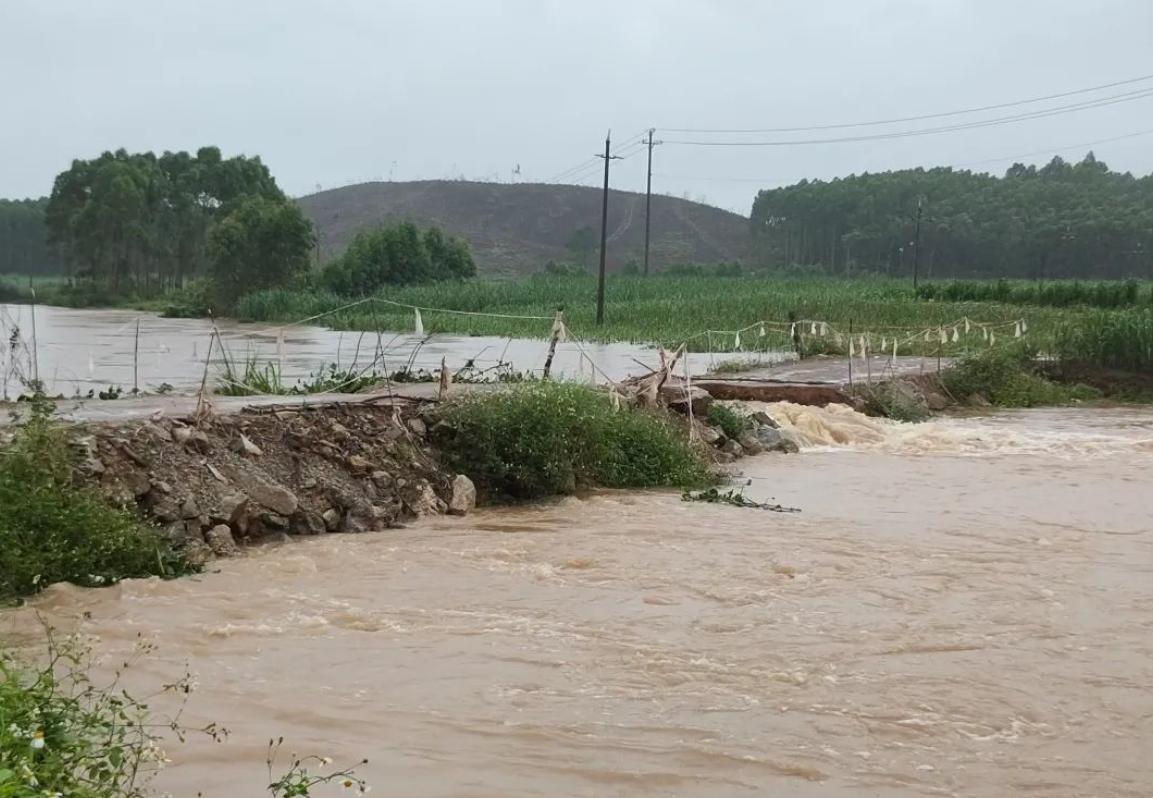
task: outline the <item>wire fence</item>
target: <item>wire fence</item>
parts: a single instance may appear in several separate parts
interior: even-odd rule
[[[401,378],[431,381],[451,365],[457,379],[521,379],[540,376],[547,370],[548,340],[555,337],[568,359],[565,377],[615,386],[625,375],[622,366],[656,369],[648,362],[660,349],[659,344],[600,344],[574,330],[559,316],[501,314],[413,305],[371,296],[290,323],[241,330],[220,328],[214,321],[180,342],[191,346],[183,358],[162,341],[155,340],[162,322],[149,315],[130,317],[104,337],[124,340],[131,333],[131,352],[126,341],[111,353],[88,352],[86,365],[76,366],[76,346],[36,338],[37,307],[28,305],[27,318],[17,318],[0,307],[0,397],[7,401],[49,381],[58,393],[61,384],[73,383],[75,395],[95,395],[99,386],[108,385],[99,395],[212,389],[233,394],[282,395],[287,392],[333,394]],[[859,359],[868,374],[878,357],[883,371],[903,355],[940,360],[1019,339],[1029,331],[1026,319],[989,322],[962,317],[948,323],[919,327],[843,324],[821,319],[762,319],[732,330],[707,329],[686,337],[675,350],[689,351],[703,340],[708,367],[715,368],[719,358],[762,357],[770,363],[806,355],[825,354],[847,358],[851,376],[853,359]],[[474,353],[437,347],[421,356],[435,338],[424,331],[425,314],[459,315],[540,322],[540,337],[529,347],[520,338],[510,358],[511,337],[495,360],[485,349]],[[330,345],[305,357],[290,351],[287,335],[369,302],[412,311],[412,330],[402,332],[326,333],[336,336],[335,352]],[[61,364],[61,352],[70,356],[72,365]],[[312,361],[305,372],[299,368],[301,359]],[[172,384],[168,375],[183,375]]]

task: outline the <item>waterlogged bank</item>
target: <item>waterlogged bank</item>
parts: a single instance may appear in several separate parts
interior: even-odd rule
[[[32,307],[0,304],[0,330],[6,342],[15,330],[19,346],[0,351],[0,398],[18,396],[24,389],[22,381],[38,373],[49,393],[71,396],[118,386],[127,393],[137,382],[142,390],[153,394],[166,384],[176,392],[196,391],[204,377],[213,323],[204,319],[169,319],[127,310],[88,310],[36,306],[35,367],[33,363]],[[281,341],[278,324],[244,324],[231,320],[218,320],[217,324],[231,360],[243,362],[252,356],[266,362],[283,362],[282,381],[289,386],[332,363],[369,368],[378,344],[376,333],[345,332],[309,325],[286,327]],[[454,371],[471,359],[480,370],[508,362],[515,371],[540,374],[547,356],[550,322],[542,322],[524,338],[447,335],[415,336],[411,314],[394,320],[394,331],[381,334],[384,371],[396,371],[410,365],[413,372],[438,370],[443,358]],[[579,343],[567,341],[558,346],[552,366],[552,375],[574,380],[592,380],[591,358],[600,374],[616,380],[648,371],[636,361],[657,363],[654,350],[644,345],[621,343]],[[214,347],[208,370],[209,385],[214,387],[225,366],[220,348]],[[769,361],[791,357],[784,353],[767,353],[762,356]],[[700,355],[701,370],[709,356]]]
[[[929,795],[1146,796],[1153,787],[1153,767],[1147,759],[1153,650],[1153,537],[1141,498],[1152,488],[1153,412],[1133,409],[1032,411],[903,427],[826,410],[778,408],[811,444],[799,457],[743,459],[752,499],[776,498],[805,512],[787,515],[685,503],[674,493],[608,493],[533,507],[489,511],[369,536],[330,536],[222,564],[218,573],[175,582],[136,581],[103,592],[54,587],[31,608],[4,616],[5,630],[34,632],[33,608],[58,623],[96,634],[105,653],[126,651],[141,633],[162,647],[137,678],[163,682],[190,664],[201,682],[188,721],[220,721],[234,731],[225,745],[198,740],[176,748],[162,786],[176,794],[260,794],[266,738],[284,733],[298,750],[372,761],[363,771],[379,792],[424,796],[679,795],[902,796]]]

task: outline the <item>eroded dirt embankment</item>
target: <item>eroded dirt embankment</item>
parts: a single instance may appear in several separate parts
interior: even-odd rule
[[[90,425],[77,440],[83,451],[79,479],[97,484],[120,504],[135,505],[162,527],[166,536],[196,557],[236,553],[239,544],[334,532],[360,532],[397,526],[408,520],[431,514],[468,512],[475,505],[475,491],[468,478],[443,472],[426,443],[427,417],[421,406],[360,403],[278,409],[249,409],[233,414],[178,418],[158,415],[144,421]]]

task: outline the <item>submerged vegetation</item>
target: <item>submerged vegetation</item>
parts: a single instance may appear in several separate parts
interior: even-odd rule
[[[1071,311],[997,304],[926,302],[917,300],[907,283],[880,278],[847,281],[831,278],[742,277],[724,280],[706,277],[612,277],[607,286],[605,325],[595,325],[595,279],[591,277],[537,277],[516,282],[470,281],[392,288],[377,296],[399,304],[486,314],[475,316],[422,311],[424,328],[427,332],[547,338],[556,309],[563,306],[569,330],[585,339],[660,343],[671,347],[687,341],[692,351],[739,351],[732,331],[764,320],[786,325],[791,313],[798,319],[826,321],[847,330],[851,321],[858,331],[890,327],[925,328],[951,324],[967,315],[981,322],[1008,323],[1026,316],[1032,334],[1049,332]],[[412,330],[413,310],[373,301],[340,311],[349,303],[347,297],[316,291],[269,290],[250,294],[238,303],[237,313],[247,321],[288,322],[338,310],[324,321],[335,328],[357,330]],[[763,338],[755,328],[742,335],[739,350],[792,349],[786,327],[768,328]]]
[[[1077,281],[1061,281],[1033,282],[999,280],[994,282],[980,281],[956,281],[945,283],[927,283],[920,285],[916,295],[921,299],[951,302],[998,302],[1025,306],[1076,307],[1080,306],[1112,309],[1129,307],[1143,303],[1153,304],[1153,286],[1144,287],[1136,280],[1088,283]]]
[[[961,401],[980,398],[995,406],[1017,408],[1070,404],[1076,401],[1097,398],[1098,392],[1084,386],[1069,386],[1054,382],[1040,372],[1036,350],[1023,344],[990,350],[963,359],[942,374],[942,384],[951,395]]]
[[[97,490],[73,485],[73,469],[78,456],[67,431],[50,419],[51,405],[38,397],[31,405],[28,418],[18,425],[13,438],[0,447],[0,603],[35,593],[53,583],[66,581],[87,586],[109,585],[127,577],[174,576],[187,573],[193,568],[153,529],[147,526],[133,511],[114,506]]]
[[[670,419],[652,411],[614,406],[608,394],[578,385],[542,382],[520,385],[502,390],[473,394],[445,404],[431,433],[446,465],[470,476],[487,496],[499,499],[532,499],[558,494],[569,494],[581,487],[694,487],[708,482],[708,468],[701,452],[690,444],[683,428]]]

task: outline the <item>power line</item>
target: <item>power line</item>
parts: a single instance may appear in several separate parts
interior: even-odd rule
[[[951,165],[956,168],[961,168],[1010,161],[1016,161],[1020,159],[1046,155],[1100,145],[1133,138],[1145,135],[1153,134],[1153,129],[1144,130],[1108,138],[1068,146],[1037,151],[1006,157],[987,159]]]
[[[952,111],[883,120],[798,127],[750,129],[664,128],[659,129],[665,132],[680,133],[757,134],[765,133],[805,132],[875,126],[948,117],[1001,109],[1079,95],[1146,81],[1153,79],[1153,74],[1106,84],[1028,99]]]
[[[796,146],[855,142],[904,138],[997,126],[1028,120],[1044,118],[1153,97],[1153,89],[1143,89],[1100,99],[1028,113],[945,126],[875,134],[818,139],[781,140],[771,141],[723,141],[667,140],[666,143],[688,146],[719,147],[745,147]]]

